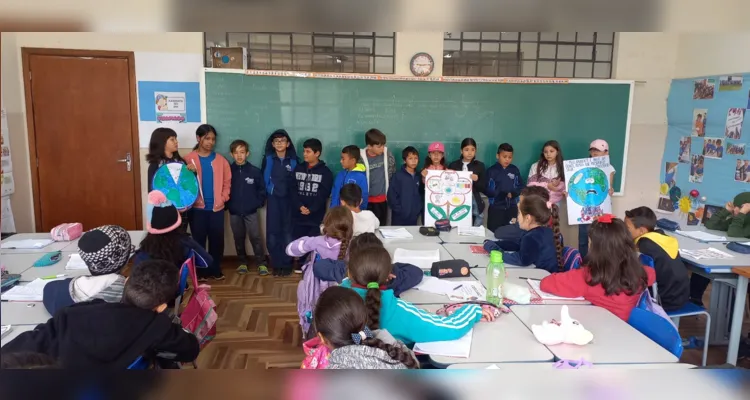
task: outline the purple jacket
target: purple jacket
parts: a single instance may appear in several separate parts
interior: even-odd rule
[[[306,339],[312,320],[312,313],[319,297],[323,291],[332,286],[337,286],[336,282],[332,282],[322,281],[314,276],[313,269],[313,264],[316,259],[330,259],[334,260],[338,259],[341,244],[338,239],[325,236],[319,236],[315,237],[302,237],[292,242],[287,246],[286,251],[287,255],[294,257],[300,257],[310,252],[310,255],[302,267],[303,274],[303,278],[300,282],[297,289],[297,308],[301,326]]]

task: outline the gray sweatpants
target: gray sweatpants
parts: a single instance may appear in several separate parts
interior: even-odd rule
[[[245,245],[245,239],[248,235],[252,246],[255,259],[258,265],[265,264],[265,251],[261,236],[258,216],[257,212],[251,215],[230,215],[230,226],[232,230],[237,254],[240,264],[247,264],[248,260]]]

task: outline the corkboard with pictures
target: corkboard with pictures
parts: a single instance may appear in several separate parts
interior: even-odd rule
[[[667,106],[668,130],[660,177],[659,199],[657,207],[660,212],[675,214],[678,218],[686,220],[689,226],[705,222],[706,213],[712,211],[712,206],[720,207],[740,192],[750,191],[750,154],[745,153],[746,144],[750,141],[750,126],[745,117],[750,106],[750,73],[711,76],[672,80]]]

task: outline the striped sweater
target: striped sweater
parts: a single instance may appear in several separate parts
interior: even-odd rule
[[[450,316],[446,317],[439,316],[421,309],[410,303],[394,297],[393,290],[381,290],[380,328],[388,331],[393,337],[411,347],[414,343],[421,342],[456,340],[465,335],[482,317],[482,308],[478,305],[472,304],[463,306]],[[365,297],[366,289],[353,288],[361,297]],[[350,279],[345,279],[340,286],[352,288]]]

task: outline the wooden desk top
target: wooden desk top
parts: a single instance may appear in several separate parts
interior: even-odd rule
[[[735,274],[741,275],[745,277],[750,278],[750,267],[736,267],[732,269],[732,272],[737,273]]]

